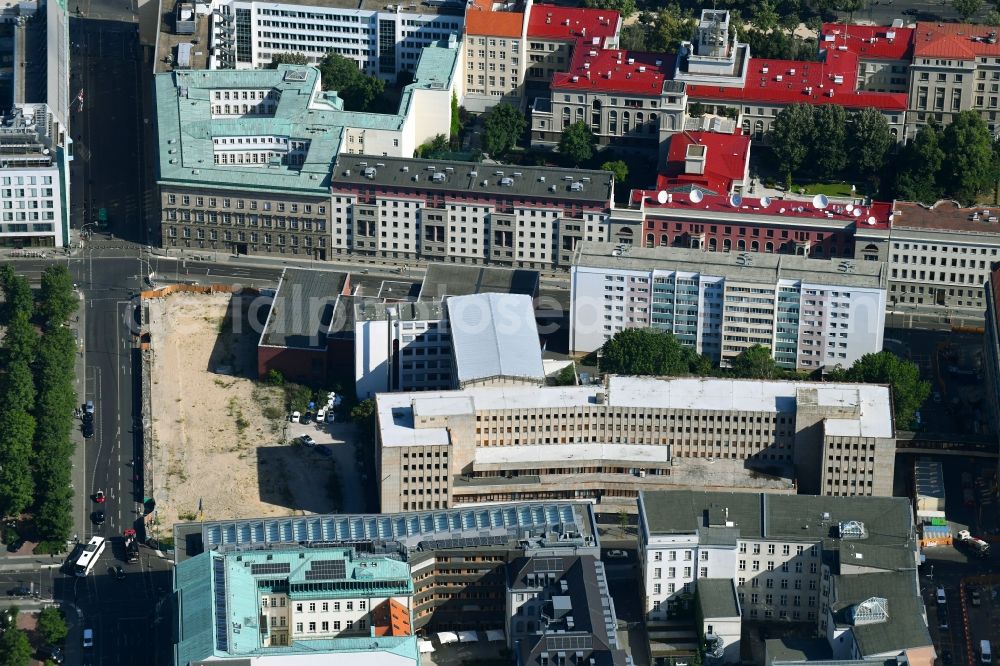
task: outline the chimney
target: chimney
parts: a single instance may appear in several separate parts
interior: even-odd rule
[[[707,157],[707,146],[701,144],[693,143],[686,147],[684,174],[701,175],[705,174],[705,169]]]

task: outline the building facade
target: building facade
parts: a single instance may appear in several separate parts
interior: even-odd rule
[[[377,461],[382,511],[437,509],[468,503],[550,498],[589,498],[605,504],[626,504],[639,490],[680,486],[743,487],[789,493],[796,486],[805,493],[890,495],[894,454],[894,435],[887,388],[874,386],[688,379],[666,380],[613,376],[605,386],[557,387],[480,387],[459,391],[377,394],[378,437]]]
[[[268,3],[249,0],[215,0],[209,5],[211,22],[210,41],[212,52],[209,62],[210,69],[254,69],[268,66],[274,55],[296,53],[306,56],[311,63],[318,63],[331,51],[355,62],[363,73],[394,82],[399,72],[415,72],[423,48],[460,36],[464,24],[462,4],[457,2],[427,3],[419,5],[370,2],[324,2]]]
[[[743,621],[803,623],[826,649],[827,658],[848,660],[878,657],[908,656],[908,663],[933,664],[935,658],[917,578],[918,546],[909,502],[903,498],[785,496],[684,491],[644,492],[639,496],[639,554],[644,586],[644,611],[649,620],[663,620],[702,597],[701,582],[708,582],[707,596],[715,607],[723,591],[737,597],[722,618],[734,609]],[[721,663],[739,663],[740,651],[728,641],[718,655]],[[719,627],[720,631],[705,632],[739,641],[740,631]]]
[[[504,3],[495,3],[490,0],[472,0],[466,10],[465,33],[463,41],[465,52],[465,71],[464,102],[467,109],[473,112],[483,112],[500,103],[508,103],[520,109],[524,103],[524,78],[527,61],[526,55],[527,17],[531,11],[532,1]]]
[[[886,284],[885,269],[881,263],[843,259],[815,260],[801,257],[746,253],[707,252],[683,248],[630,248],[608,244],[583,243],[578,247],[571,274],[570,349],[575,353],[588,353],[598,349],[617,332],[629,328],[655,328],[673,333],[683,343],[723,366],[752,345],[766,346],[782,367],[810,370],[840,366],[847,367],[863,355],[881,350],[884,324]]]

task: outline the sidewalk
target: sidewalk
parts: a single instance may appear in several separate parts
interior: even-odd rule
[[[71,485],[74,490],[74,533],[77,541],[84,540],[88,523],[87,510],[89,503],[86,486],[86,441],[80,429],[78,420],[74,420],[74,428],[71,434],[71,440],[75,444],[72,459]],[[76,334],[77,352],[75,373],[76,377],[75,388],[78,406],[87,400],[86,351],[86,313],[87,303],[82,292],[78,290],[79,300],[79,307],[71,326]]]

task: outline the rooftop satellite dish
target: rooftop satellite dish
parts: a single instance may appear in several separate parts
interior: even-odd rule
[[[760,208],[765,209],[771,205],[772,201],[770,197],[765,196],[760,199]]]
[[[877,219],[873,216],[869,216],[867,219],[867,223],[870,225],[874,225],[877,223]]]
[[[668,196],[667,192],[664,190],[660,190],[657,195],[657,202],[660,204],[664,204],[667,202]]]
[[[737,208],[741,207],[742,201],[742,196],[734,193],[729,198],[729,203],[732,207]]]
[[[860,217],[862,213],[861,209],[859,208],[855,208],[852,213],[854,217]]]
[[[812,204],[815,209],[820,210],[827,208],[829,204],[829,200],[827,196],[822,194],[818,194],[812,198]]]
[[[847,204],[845,209],[848,214],[851,214],[854,209],[854,205],[852,204]]]
[[[779,214],[784,214],[786,211],[787,210],[783,207],[779,209]]]
[[[690,193],[690,201],[696,204],[701,202],[704,198],[704,194],[701,190],[697,189],[692,189]]]

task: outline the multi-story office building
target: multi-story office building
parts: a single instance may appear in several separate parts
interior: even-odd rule
[[[822,27],[820,48],[828,51],[849,51],[858,55],[857,84],[858,90],[873,92],[907,93],[908,89],[908,70],[913,57],[913,28],[903,26],[901,20],[897,20],[890,26],[854,25],[839,23],[825,23]]]
[[[992,262],[997,261],[1000,250],[1000,227],[997,223],[1000,207],[982,206],[963,208],[950,201],[942,201],[931,207],[907,202],[895,202],[888,257],[888,306],[891,313],[907,318],[911,316],[959,325],[980,326],[986,306],[984,285],[988,282]]]
[[[413,629],[427,632],[464,629],[494,630],[505,626],[509,607],[507,565],[522,557],[551,556],[600,557],[600,541],[592,504],[586,502],[524,502],[478,507],[392,514],[339,514],[245,519],[198,523],[179,523],[174,526],[175,539],[187,546],[177,551],[175,592],[183,603],[185,593],[194,595],[212,605],[212,584],[221,578],[206,580],[203,571],[207,556],[215,567],[222,557],[227,568],[236,570],[239,584],[254,575],[236,557],[269,563],[266,555],[285,552],[309,554],[318,548],[352,551],[344,571],[358,571],[361,562],[390,560],[406,568],[412,583],[411,594],[394,596],[396,615],[402,620],[401,606],[408,608]],[[212,623],[195,624],[186,613],[207,613],[204,604],[193,608],[178,602],[182,616],[177,634],[183,646],[202,640],[207,651],[212,644]],[[265,593],[250,590],[238,606],[244,617],[255,614],[256,599]],[[588,599],[597,607],[611,607],[611,600],[588,590]],[[377,610],[369,604],[365,627],[379,626]],[[217,635],[232,638],[232,626],[218,626]],[[291,565],[298,578],[308,566]],[[201,562],[193,572],[185,565],[193,559]],[[355,602],[353,620],[360,621],[361,610]],[[361,647],[375,649],[371,640],[360,643]],[[376,635],[379,645],[391,646]],[[301,614],[307,617],[311,612],[305,606]],[[286,604],[285,613],[296,612]],[[561,578],[552,582],[558,590]],[[313,615],[324,612],[319,605]],[[368,589],[360,586],[355,593],[363,592]]]
[[[719,380],[699,378],[670,380],[614,376],[603,386],[557,387],[480,387],[456,391],[380,394],[376,396],[379,437],[376,459],[383,511],[443,508],[465,503],[550,498],[590,498],[606,504],[625,503],[639,490],[674,487],[751,488],[789,492],[792,479],[800,490],[813,493],[891,495],[894,454],[894,434],[888,389],[884,386]]]
[[[568,265],[577,240],[610,240],[631,237],[631,223],[618,224],[610,216],[613,197],[613,180],[610,172],[538,167],[518,167],[437,160],[416,160],[339,155],[330,184],[333,212],[331,219],[332,254],[361,254],[397,259],[421,259],[474,264],[489,263],[526,268],[543,268]]]
[[[496,3],[491,0],[473,0],[467,5],[465,21],[465,35],[462,45],[466,52],[465,65],[464,105],[471,112],[483,112],[502,102],[519,108],[523,106],[523,86],[527,60],[526,56],[527,18],[531,10],[532,0],[503,3]]]
[[[343,230],[334,231],[341,207],[330,199],[331,166],[339,153],[369,152],[375,155],[412,155],[414,148],[435,135],[449,132],[449,115],[433,109],[449,109],[459,61],[457,43],[425,48],[413,83],[404,90],[399,115],[343,112],[342,99],[321,89],[321,77],[317,68],[284,65],[272,70],[174,72],[155,76],[162,240],[165,247],[221,250],[239,254],[267,254],[327,259],[344,245]]]
[[[881,351],[885,314],[886,277],[883,263],[841,259],[822,260],[767,254],[712,252],[682,248],[632,248],[604,243],[583,243],[578,246],[571,275],[570,349],[576,353],[595,351],[622,329],[654,327],[674,334],[680,342],[723,365],[752,345],[767,346],[781,366],[810,370],[850,365],[864,354]]]
[[[210,5],[211,19],[209,68],[252,69],[266,67],[277,54],[300,53],[316,64],[332,51],[352,60],[367,74],[394,82],[399,72],[414,72],[424,47],[461,36],[464,8],[461,2],[406,4],[389,4],[367,0],[360,2],[303,0],[295,2],[275,3],[252,0],[214,0]]]
[[[527,294],[481,293],[428,301],[358,305],[355,314],[355,365],[356,391],[359,399],[388,391],[414,391],[500,384],[544,385],[545,377],[532,300]]]
[[[291,655],[329,654],[331,658],[351,663],[353,659],[370,660],[372,652],[379,653],[379,663],[417,666],[420,662],[412,626],[413,583],[408,565],[396,558],[376,555],[355,547],[310,546],[301,543],[277,550],[254,549],[207,551],[178,563],[174,573],[174,589],[178,607],[175,659],[176,666],[229,661],[244,663],[252,656],[256,664],[286,663]]]
[[[644,611],[648,620],[662,620],[693,597],[701,600],[703,583],[707,584],[705,604],[717,615],[703,618],[702,632],[713,647],[720,638],[719,661],[739,664],[740,622],[732,622],[734,611],[742,621],[803,622],[812,627],[814,652],[828,660],[905,659],[907,663],[932,665],[935,657],[917,577],[918,547],[909,500],[899,498],[787,496],[739,493],[670,491],[642,493],[639,498],[639,554],[644,586]]]
[[[3,121],[0,133],[0,247],[15,248],[34,247],[62,247],[69,244],[68,206],[69,202],[68,142],[67,130],[53,115],[47,104],[26,104],[15,108]]]
[[[571,65],[574,55],[580,50],[616,48],[622,19],[617,11],[541,4],[533,4],[527,19],[528,25],[527,70],[525,74],[526,86],[542,89],[547,97],[549,85],[554,75],[566,72]]]

